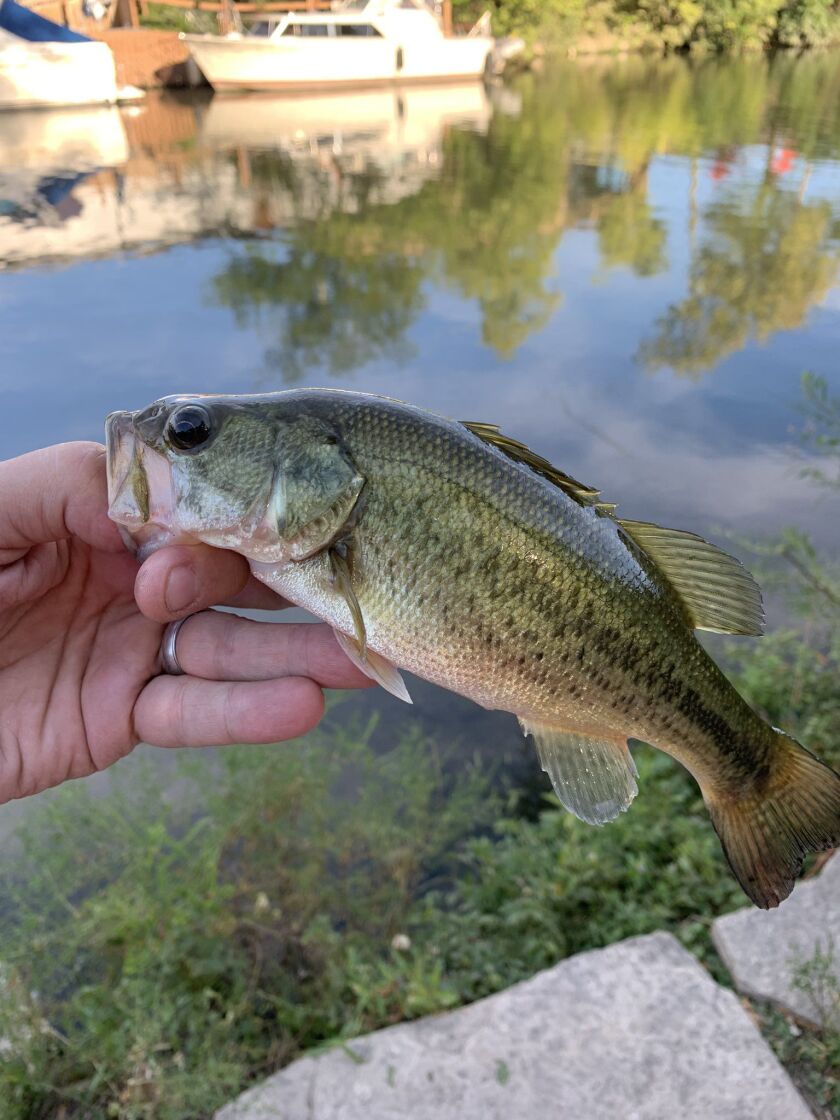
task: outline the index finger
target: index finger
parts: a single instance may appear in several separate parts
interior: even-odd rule
[[[220,604],[259,609],[279,609],[289,604],[252,577],[247,561],[237,553],[200,544],[170,546],[153,553],[140,568],[135,583],[135,599],[142,613],[154,621],[165,623]]]
[[[0,463],[0,563],[8,563],[34,545],[62,540],[75,536],[98,548],[116,552],[125,550],[117,528],[107,517],[108,505],[104,446],[90,442],[74,442],[48,447]]]

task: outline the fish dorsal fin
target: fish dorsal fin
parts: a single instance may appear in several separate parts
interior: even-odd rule
[[[601,825],[614,819],[628,807],[638,792],[636,768],[626,742],[599,740],[573,732],[560,730],[549,725],[530,723],[520,720],[524,733],[533,735],[543,770],[548,774],[554,790],[564,807],[580,819],[590,824]]]
[[[498,426],[481,422],[461,421],[462,425],[484,442],[496,448],[513,461],[527,466],[562,490],[565,494],[582,506],[591,506],[607,514],[616,509],[614,504],[602,502],[598,490],[581,483],[555,466],[522,443],[501,433]]]
[[[689,615],[694,628],[727,634],[760,635],[765,630],[761,592],[754,579],[738,560],[693,533],[664,528],[647,522],[620,520],[619,523],[640,548],[655,562],[676,592]]]

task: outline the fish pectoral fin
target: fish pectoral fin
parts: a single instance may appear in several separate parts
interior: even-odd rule
[[[759,636],[764,632],[764,617],[761,592],[754,579],[738,560],[693,533],[665,528],[650,523],[623,519],[618,522],[636,544],[656,563],[678,595],[689,615],[693,628],[721,633]]]
[[[533,736],[543,770],[548,774],[556,794],[564,807],[580,819],[590,824],[600,825],[611,821],[628,808],[638,791],[636,780],[637,771],[626,741],[600,740],[544,724],[537,724],[520,720],[523,732]]]
[[[337,591],[344,598],[350,613],[354,631],[353,637],[335,628],[334,633],[339,644],[350,660],[367,676],[397,698],[411,704],[411,698],[400,673],[392,663],[368,647],[366,628],[362,611],[352,584],[352,556],[350,542],[344,542],[331,547],[329,557],[333,582]]]
[[[357,639],[334,628],[335,636],[340,646],[351,661],[363,673],[397,698],[409,704],[412,700],[400,672],[390,661],[366,647],[363,651]]]
[[[367,646],[366,627],[360,605],[352,584],[349,546],[333,546],[329,551],[329,559],[333,582],[337,590],[344,599],[349,610],[353,624],[355,636],[362,660],[365,659]]]

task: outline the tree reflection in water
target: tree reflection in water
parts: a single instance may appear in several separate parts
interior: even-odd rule
[[[406,173],[410,157],[353,161],[344,153],[329,161],[329,173],[313,172],[312,162],[280,151],[252,157],[253,192],[270,208],[272,192],[283,192],[293,219],[267,240],[236,246],[211,286],[210,300],[232,309],[241,327],[258,326],[268,340],[267,365],[291,383],[320,368],[337,375],[378,359],[401,363],[411,354],[409,333],[433,285],[479,311],[483,343],[505,357],[547,324],[562,300],[556,254],[566,229],[594,229],[601,273],[621,267],[644,279],[668,270],[672,215],[687,210],[691,229],[687,296],[669,305],[636,356],[645,364],[697,376],[752,340],[797,326],[831,286],[837,272],[837,211],[830,201],[808,194],[811,161],[837,156],[840,76],[829,60],[687,64],[677,60],[558,66],[516,84],[517,111],[497,107],[488,120],[471,128],[445,125],[423,168]],[[665,211],[651,199],[651,171],[658,163],[682,169],[666,190],[687,192],[688,198],[669,198]]]

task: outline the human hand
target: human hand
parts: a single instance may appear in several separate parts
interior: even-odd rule
[[[287,604],[250,577],[246,561],[238,555],[200,545],[171,547],[155,553],[142,566],[124,548],[116,526],[108,519],[104,447],[91,443],[68,443],[0,463],[0,804],[103,769],[129,753],[141,740],[167,747],[278,741],[303,734],[317,724],[323,712],[323,687],[363,687],[372,683],[346,660],[325,624],[266,624],[210,610],[184,623],[178,637],[178,659],[187,676],[161,675],[160,646],[166,623],[218,604],[273,609]]]

